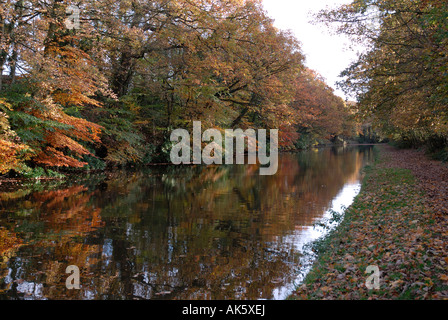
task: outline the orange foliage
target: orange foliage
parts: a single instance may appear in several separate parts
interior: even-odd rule
[[[19,140],[14,131],[11,130],[9,124],[7,114],[0,112],[0,174],[7,173],[9,170],[16,169],[20,166],[21,162],[27,159],[27,151],[30,151],[28,146],[20,143]],[[0,103],[8,109],[11,107],[3,101],[1,99]]]
[[[45,139],[46,141],[46,146],[44,146],[33,160],[37,163],[41,165],[61,167],[61,166],[70,167],[82,167],[87,164],[75,158],[77,157],[92,154],[76,140],[88,142],[100,142],[100,135],[102,127],[84,119],[68,116],[60,107],[49,104],[53,112],[49,112],[45,114],[39,113],[35,115],[46,120],[51,120],[71,126],[70,130],[55,129],[54,131],[47,131]],[[64,149],[68,149],[71,155],[64,154]]]
[[[28,148],[24,145],[18,144],[0,138],[0,174],[6,173],[10,170],[17,168],[20,162],[19,154]]]
[[[296,80],[296,94],[294,100],[290,105],[293,109],[297,120],[300,126],[319,132],[324,137],[329,139],[340,134],[345,134],[344,129],[344,125],[348,119],[349,113],[343,100],[334,94],[334,90],[325,83],[321,76],[311,69],[306,69]]]

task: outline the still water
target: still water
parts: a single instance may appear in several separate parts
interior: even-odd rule
[[[69,183],[60,181],[23,183],[0,193],[0,299],[285,299],[307,270],[302,252],[304,245],[322,235],[322,229],[316,228],[315,223],[327,218],[331,209],[337,211],[349,205],[360,189],[361,169],[373,159],[372,147],[359,147],[318,149],[291,154],[280,154],[279,169],[275,176],[260,176],[258,167],[253,165],[177,167],[173,166],[153,167],[136,171],[119,171],[80,177]],[[70,265],[79,266],[81,289],[67,290],[65,269]]]

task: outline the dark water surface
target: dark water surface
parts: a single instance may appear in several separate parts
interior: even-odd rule
[[[57,181],[27,183],[12,190],[0,192],[0,299],[283,299],[289,294],[304,271],[301,253],[303,245],[320,236],[323,232],[312,225],[327,217],[330,209],[338,210],[343,206],[348,206],[360,190],[360,170],[373,159],[372,147],[333,148],[305,151],[295,154],[280,154],[279,169],[275,176],[260,176],[256,165],[177,167],[173,166],[155,167],[133,172],[125,171],[91,175],[69,183]],[[79,266],[81,289],[67,290],[65,268],[70,265]]]

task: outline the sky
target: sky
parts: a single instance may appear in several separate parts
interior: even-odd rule
[[[329,29],[323,24],[311,24],[312,18],[309,13],[315,13],[327,7],[333,8],[351,2],[351,0],[263,0],[263,5],[269,16],[275,20],[274,24],[277,28],[285,30],[291,30],[296,37],[302,44],[302,50],[306,57],[305,65],[316,71],[325,78],[328,85],[335,89],[335,93],[345,99],[347,98],[342,91],[338,90],[335,83],[340,80],[339,75],[343,70],[349,66],[351,62],[356,60],[358,52],[350,49],[349,46],[350,42],[347,37],[331,34]]]

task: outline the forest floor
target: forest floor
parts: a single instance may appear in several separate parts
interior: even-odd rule
[[[448,299],[448,165],[430,159],[420,150],[402,150],[386,145],[376,147],[376,160],[374,164],[366,168],[361,192],[347,211],[341,224],[326,237],[313,244],[313,249],[317,254],[317,259],[302,285],[291,295],[289,299],[331,299],[335,300],[360,299]],[[371,273],[366,273],[367,266],[376,266],[379,270],[379,288],[367,289],[367,283],[372,283]]]

